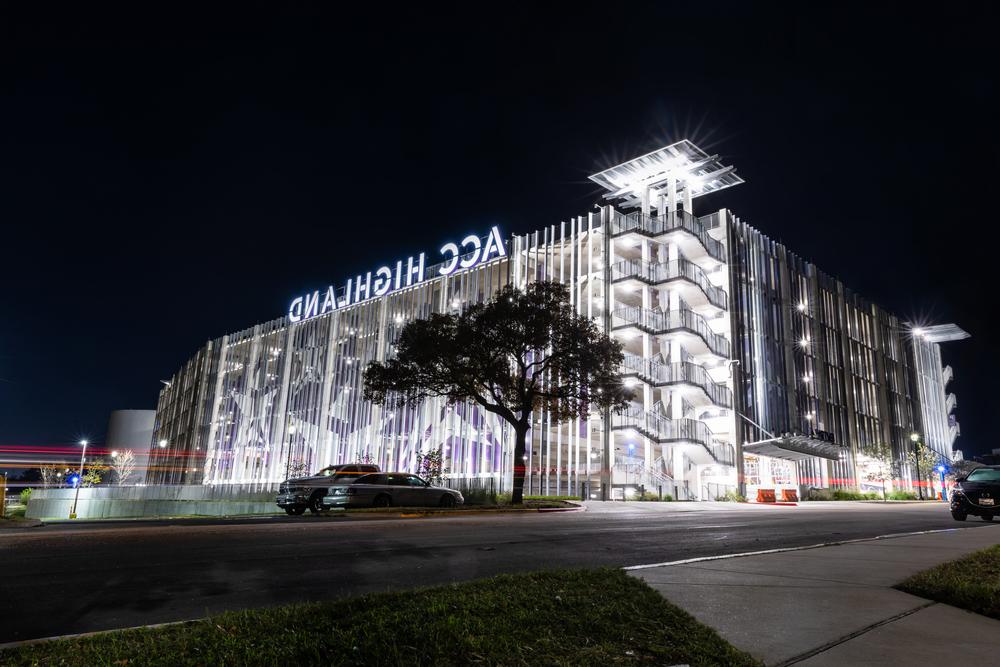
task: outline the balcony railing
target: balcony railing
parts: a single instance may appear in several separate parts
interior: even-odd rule
[[[946,397],[946,401],[945,410],[946,414],[954,411],[957,406],[957,396],[953,393],[949,393]]]
[[[717,307],[724,310],[728,309],[728,296],[723,290],[713,285],[700,267],[688,260],[682,259],[660,263],[651,263],[633,259],[618,261],[612,267],[612,281],[634,278],[652,285],[661,284],[668,281],[678,279],[685,279],[700,287],[710,302]]]
[[[674,384],[690,384],[702,388],[713,403],[719,407],[732,408],[732,394],[728,387],[714,381],[703,366],[689,362],[659,363],[631,353],[625,353],[621,373],[627,375],[633,374],[652,385],[659,386]]]
[[[657,237],[675,231],[684,231],[697,238],[710,256],[722,262],[726,262],[726,254],[723,244],[709,235],[705,227],[696,217],[685,211],[676,211],[660,218],[647,216],[637,213],[624,214],[616,212],[611,221],[610,228],[612,237],[631,232],[635,232],[650,237]]]
[[[666,312],[646,309],[634,306],[618,305],[613,311],[614,320],[612,326],[633,325],[651,334],[660,334],[683,329],[689,330],[702,338],[713,353],[726,358],[730,357],[730,344],[726,338],[713,332],[705,319],[687,308]]]
[[[716,440],[707,425],[703,422],[691,419],[669,419],[653,411],[645,411],[631,408],[613,416],[613,428],[618,429],[633,428],[646,437],[658,443],[677,442],[690,442],[700,444],[718,464],[734,465],[735,455],[733,445]]]
[[[951,366],[947,364],[942,370],[942,384],[946,386],[953,378],[953,370]]]

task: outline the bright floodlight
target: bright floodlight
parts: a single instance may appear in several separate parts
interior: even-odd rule
[[[167,440],[163,439],[165,440],[160,440],[158,444],[160,446],[158,447],[165,448],[167,445]]]
[[[910,438],[912,442],[916,442],[919,441],[920,436],[916,433],[911,433]]]
[[[85,447],[86,446],[89,444],[88,440],[81,440],[79,443],[80,445]]]

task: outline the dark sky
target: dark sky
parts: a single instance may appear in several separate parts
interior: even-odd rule
[[[507,2],[486,13],[475,2],[429,10],[423,3],[325,3],[326,12],[298,2],[277,14],[244,2],[228,13],[149,11],[101,15],[46,9],[45,15],[15,15],[7,4],[0,16],[0,445],[66,443],[86,435],[100,441],[113,408],[154,408],[159,387],[205,340],[282,315],[291,296],[420,251],[435,253],[443,242],[499,224],[505,234],[529,232],[589,210],[598,195],[587,174],[685,136],[733,163],[748,183],[697,203],[698,213],[724,206],[852,287],[907,318],[959,323],[974,336],[944,349],[955,378],[966,454],[995,446],[988,434],[1000,354],[991,349],[996,253],[987,251],[994,221],[997,162],[996,16],[988,3],[935,3],[933,12],[766,5],[686,3],[682,6],[576,2],[564,7],[517,9]]]

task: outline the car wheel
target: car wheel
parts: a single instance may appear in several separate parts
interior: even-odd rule
[[[451,508],[455,507],[456,503],[455,498],[449,494],[445,494],[440,498],[439,506],[443,508]]]
[[[322,495],[318,493],[311,497],[308,508],[312,514],[318,514],[323,511],[324,508],[322,504]]]
[[[958,511],[952,511],[951,514],[954,520],[959,521],[965,521],[968,515],[964,512]]]
[[[992,522],[995,515],[991,514],[983,514],[985,515],[981,515],[981,517],[983,521]]]
[[[288,515],[293,516],[298,516],[304,513],[305,508],[301,506],[295,506],[293,507],[286,507],[285,510]]]
[[[376,497],[373,502],[373,507],[388,507],[392,506],[392,499],[387,495],[383,494]]]

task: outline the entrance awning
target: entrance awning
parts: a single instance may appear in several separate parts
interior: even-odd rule
[[[839,460],[842,449],[839,445],[813,437],[802,435],[786,435],[765,440],[743,444],[743,452],[794,461],[802,461],[815,457],[832,460]]]

